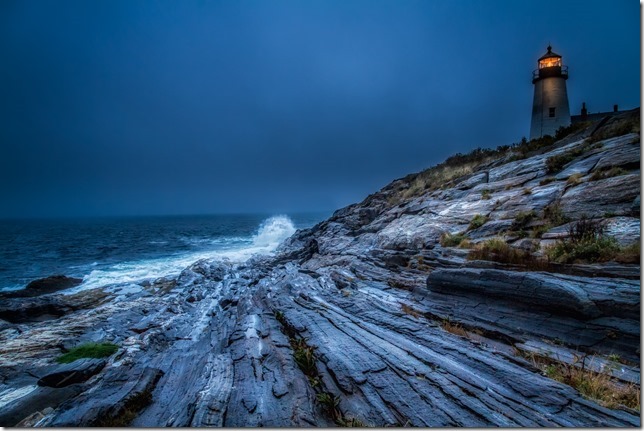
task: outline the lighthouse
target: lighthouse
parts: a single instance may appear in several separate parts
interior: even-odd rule
[[[558,128],[569,126],[571,122],[566,84],[568,77],[568,68],[562,64],[562,56],[553,52],[552,47],[548,45],[547,53],[538,59],[538,67],[533,73],[534,94],[530,135],[530,139],[539,138],[546,135],[554,136]]]

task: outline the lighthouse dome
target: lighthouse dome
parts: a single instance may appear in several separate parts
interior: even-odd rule
[[[542,56],[538,59],[538,63],[539,69],[550,67],[562,67],[562,56],[552,51],[552,47],[549,45],[547,48],[547,53]]]

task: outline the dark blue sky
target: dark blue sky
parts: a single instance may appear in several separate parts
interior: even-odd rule
[[[570,68],[568,91],[573,114],[585,100],[591,112],[610,110],[615,102],[625,109],[640,106],[640,4],[633,0],[579,1],[388,0],[286,1],[64,1],[1,1],[0,10],[0,217],[175,214],[261,211],[266,212],[332,210],[359,200],[397,178],[439,162],[454,152],[515,142],[529,133],[532,94],[531,73],[549,42]]]

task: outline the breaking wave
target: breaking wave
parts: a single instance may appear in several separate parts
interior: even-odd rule
[[[89,273],[83,277],[83,283],[79,286],[64,293],[72,293],[85,289],[108,286],[132,287],[145,280],[151,280],[161,277],[171,277],[179,275],[184,269],[200,259],[227,259],[233,262],[243,262],[255,255],[264,255],[272,253],[282,242],[293,234],[296,230],[294,223],[287,215],[277,215],[264,220],[258,227],[253,235],[244,237],[240,236],[221,237],[209,239],[205,238],[196,238],[193,243],[203,245],[205,250],[187,252],[149,259],[120,262],[100,269],[93,266],[87,266]]]

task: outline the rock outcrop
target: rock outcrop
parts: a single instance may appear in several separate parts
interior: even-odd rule
[[[639,385],[640,337],[640,294],[639,265],[614,262],[547,266],[536,271],[520,265],[468,259],[468,249],[440,245],[441,235],[465,232],[472,245],[499,236],[508,244],[542,257],[544,248],[568,235],[563,225],[584,215],[600,217],[624,247],[639,241],[639,213],[632,205],[639,196],[639,135],[628,134],[603,141],[603,146],[575,155],[556,176],[545,168],[548,158],[583,146],[583,140],[570,138],[517,160],[509,154],[487,160],[440,184],[420,185],[421,175],[400,179],[361,202],[339,210],[331,218],[309,229],[298,231],[273,256],[255,257],[243,263],[202,260],[189,267],[175,280],[166,279],[110,296],[91,308],[76,307],[45,322],[13,317],[0,331],[0,425],[71,426],[249,426],[294,427],[345,425],[396,426],[513,426],[640,427],[639,412],[620,404],[610,405],[585,397],[572,387],[544,375],[537,359],[579,367],[578,358],[596,356],[591,369],[608,374],[619,385]],[[98,369],[86,366],[75,383],[57,388],[36,385],[41,376],[52,375],[51,366],[64,345],[101,340],[119,344],[119,350]],[[618,165],[617,175],[604,179],[591,178],[595,170]],[[470,222],[476,213],[485,217],[484,225],[470,229]]]

